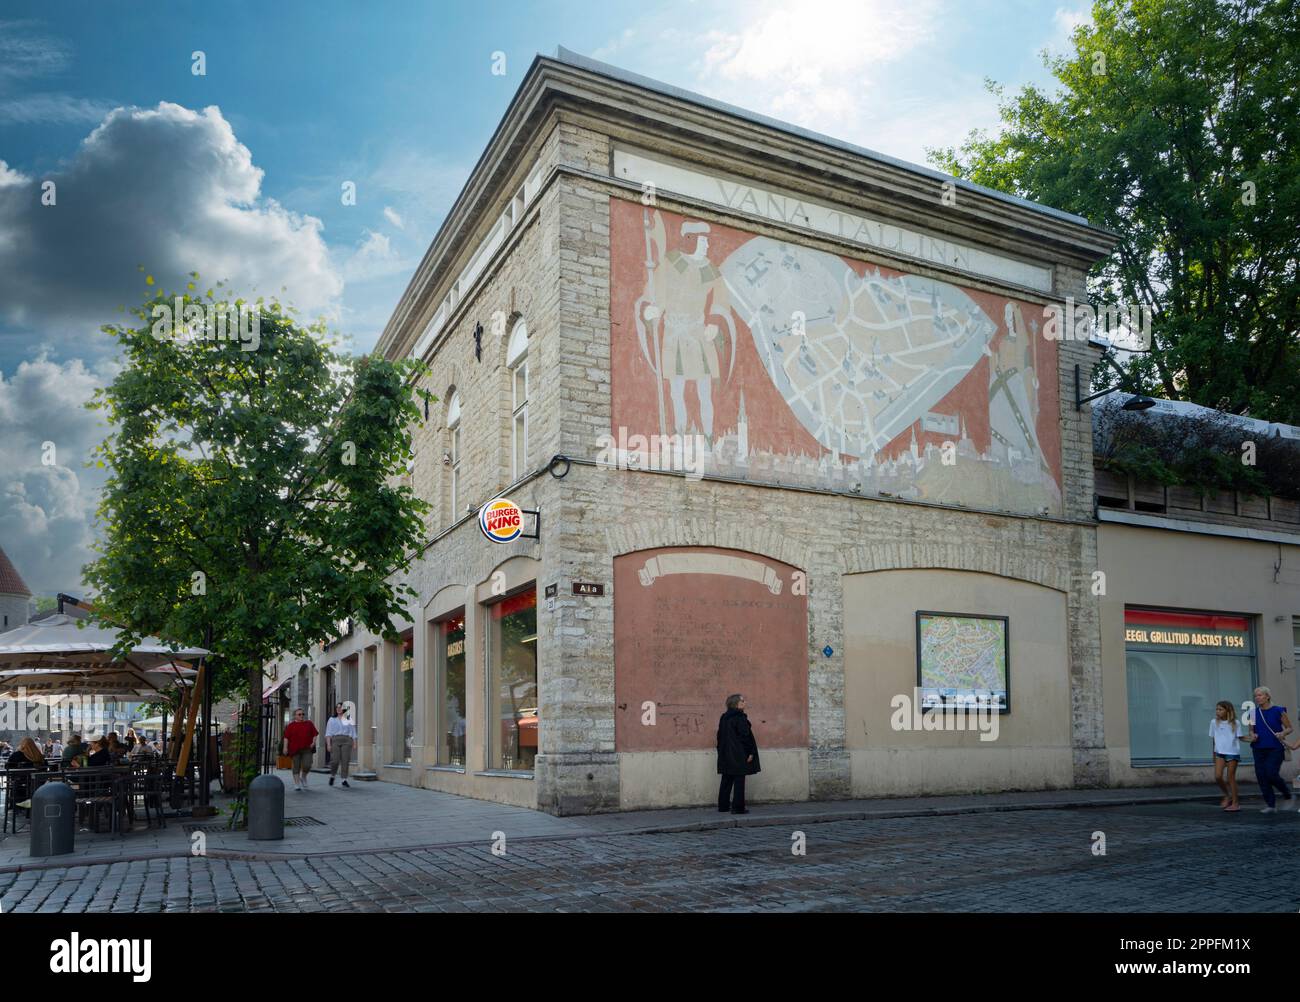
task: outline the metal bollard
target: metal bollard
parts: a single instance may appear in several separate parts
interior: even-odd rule
[[[73,853],[76,828],[76,802],[74,793],[68,784],[60,782],[45,782],[31,797],[31,823],[30,856],[38,857]]]
[[[272,840],[284,838],[284,809],[285,785],[276,775],[259,775],[253,779],[248,788],[248,836],[250,840]]]

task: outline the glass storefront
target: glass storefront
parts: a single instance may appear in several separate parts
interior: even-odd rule
[[[1136,608],[1125,609],[1125,639],[1131,760],[1133,765],[1204,765],[1213,763],[1209,726],[1219,700],[1231,701],[1240,720],[1242,703],[1250,700],[1257,678],[1254,633],[1251,619],[1246,616]],[[1250,761],[1250,744],[1241,742],[1242,763]]]
[[[491,727],[489,768],[532,771],[538,748],[537,627],[536,585],[488,607],[488,645],[492,683],[489,691],[496,694],[492,715],[498,723]]]
[[[398,749],[397,762],[411,763],[411,749],[414,733],[414,683],[413,660],[413,642],[411,634],[403,636],[403,646],[400,653],[399,676],[396,692],[398,702],[397,709],[397,718],[401,725],[402,744]]]
[[[449,618],[435,623],[433,627],[436,632],[437,670],[436,687],[441,710],[440,729],[443,737],[437,752],[438,764],[465,767],[466,709],[466,682],[465,621],[463,608]]]

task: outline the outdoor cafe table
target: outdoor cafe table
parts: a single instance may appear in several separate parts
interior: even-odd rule
[[[91,783],[90,780],[108,778],[112,805],[110,833],[120,833],[120,807],[124,809],[127,797],[126,787],[130,784],[133,768],[129,765],[82,767],[65,770],[60,776],[60,780],[68,782],[80,802],[83,798],[82,793],[102,787],[103,783]]]

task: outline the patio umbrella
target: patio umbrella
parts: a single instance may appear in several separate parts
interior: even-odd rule
[[[52,702],[65,695],[151,698],[178,684],[191,684],[196,672],[186,666],[172,665],[151,670],[144,670],[127,665],[80,669],[30,668],[0,671],[0,697],[16,698],[23,694],[29,702]]]
[[[0,669],[85,669],[98,673],[107,669],[129,669],[146,670],[171,664],[176,659],[193,660],[211,653],[203,648],[172,648],[157,638],[145,637],[125,655],[115,658],[108,655],[121,634],[116,629],[90,624],[79,627],[78,623],[86,623],[62,613],[0,633]]]

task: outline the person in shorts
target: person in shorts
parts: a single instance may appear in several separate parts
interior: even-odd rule
[[[1215,770],[1215,780],[1224,795],[1220,805],[1222,810],[1230,812],[1239,812],[1239,799],[1236,774],[1240,761],[1240,738],[1245,734],[1236,716],[1234,705],[1228,701],[1220,701],[1216,704],[1215,716],[1210,723],[1209,735],[1212,739],[1212,747]]]

